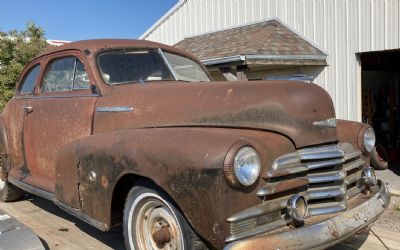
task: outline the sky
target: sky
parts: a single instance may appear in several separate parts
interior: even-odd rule
[[[178,0],[69,0],[0,0],[0,30],[5,32],[12,29],[24,30],[27,22],[32,21],[45,30],[47,40],[48,39],[73,41],[86,39],[105,38],[138,38],[162,16],[178,2]]]

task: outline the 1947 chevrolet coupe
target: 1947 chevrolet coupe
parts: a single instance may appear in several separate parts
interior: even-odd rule
[[[61,208],[101,230],[106,231],[122,222],[126,248],[131,249],[297,249],[323,248],[332,245],[370,226],[387,207],[390,197],[386,186],[377,179],[369,164],[375,141],[374,132],[369,125],[335,119],[335,111],[329,95],[315,84],[289,81],[212,82],[209,73],[199,61],[189,54],[169,46],[146,41],[124,40],[92,40],[75,42],[51,49],[34,59],[25,67],[17,84],[17,91],[0,116],[1,201],[9,201],[19,198],[22,190],[51,200]]]

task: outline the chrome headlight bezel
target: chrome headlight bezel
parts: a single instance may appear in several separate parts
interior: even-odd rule
[[[363,137],[363,146],[365,151],[369,153],[374,149],[375,145],[376,139],[374,131],[372,127],[368,127],[365,131]]]
[[[257,181],[259,179],[262,165],[261,164],[261,160],[259,155],[253,146],[249,143],[245,141],[239,141],[232,145],[227,154],[225,158],[224,165],[224,174],[227,181],[232,187],[237,188],[245,188],[254,185]]]

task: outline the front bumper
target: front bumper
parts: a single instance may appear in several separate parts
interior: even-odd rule
[[[378,181],[378,190],[370,199],[348,211],[342,213],[337,216],[313,225],[307,226],[284,232],[274,233],[261,235],[233,242],[226,246],[224,250],[249,249],[255,250],[280,249],[322,249],[335,244],[349,237],[362,230],[372,223],[377,220],[387,207],[390,201],[390,194],[386,186],[382,181]]]

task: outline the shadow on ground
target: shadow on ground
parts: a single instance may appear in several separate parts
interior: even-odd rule
[[[58,207],[50,201],[34,196],[29,195],[25,198],[36,206],[56,216],[64,219],[69,221],[73,223],[81,230],[85,233],[91,236],[104,244],[113,249],[125,249],[122,227],[113,228],[110,232],[103,232],[88,224],[65,212]],[[47,243],[42,238],[41,240],[46,249],[50,249]],[[67,228],[60,227],[58,230],[62,232],[68,232]]]
[[[389,170],[391,171],[398,176],[400,176],[400,163],[396,162],[394,163],[389,163]]]

